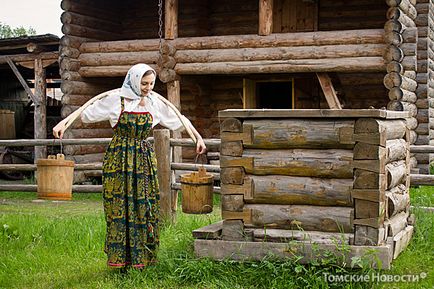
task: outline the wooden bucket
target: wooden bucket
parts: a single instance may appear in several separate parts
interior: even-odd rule
[[[206,214],[212,212],[213,208],[213,175],[206,172],[205,168],[200,167],[198,172],[188,173],[190,174],[184,174],[180,176],[181,180],[182,200],[182,212],[190,214]]]
[[[48,159],[37,159],[37,194],[39,199],[60,200],[71,200],[72,196],[72,189],[74,166],[74,162],[69,160],[65,160],[63,153],[56,156],[52,155],[48,156]]]

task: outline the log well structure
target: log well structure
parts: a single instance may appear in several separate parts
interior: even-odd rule
[[[407,245],[413,233],[413,228],[409,214],[410,135],[405,120],[410,113],[381,110],[244,110],[225,110],[220,112],[221,120],[221,178],[222,222],[195,230],[195,250],[198,255],[217,259],[232,258],[242,260],[251,258],[262,259],[271,253],[276,257],[300,256],[303,263],[323,257],[329,250],[342,257],[341,262],[350,264],[351,257],[363,257],[369,251],[375,252],[372,265],[388,269],[391,263]]]
[[[389,230],[395,214],[401,216],[399,224],[406,223],[407,182],[408,169],[428,174],[429,158],[425,155],[408,155],[407,144],[425,144],[429,142],[433,113],[430,113],[432,84],[432,0],[323,0],[319,1],[291,0],[230,0],[212,1],[190,0],[164,0],[162,8],[163,37],[160,50],[158,1],[61,0],[63,31],[59,61],[64,95],[62,115],[67,115],[98,93],[120,86],[130,66],[143,61],[158,70],[159,78],[155,89],[169,99],[189,117],[204,137],[211,138],[220,137],[219,111],[227,109],[325,109],[329,108],[328,92],[334,92],[349,118],[327,119],[299,117],[300,126],[316,127],[319,138],[316,145],[304,147],[280,147],[287,139],[275,140],[276,144],[266,144],[272,149],[260,151],[238,143],[229,143],[230,149],[242,154],[246,164],[234,165],[232,150],[222,161],[222,189],[242,184],[225,183],[225,177],[252,175],[251,180],[242,187],[255,184],[257,202],[246,201],[241,193],[231,193],[223,214],[223,239],[249,224],[276,224],[276,230],[288,230],[300,222],[308,232],[323,229],[328,234],[335,234],[341,230],[349,244],[382,248],[385,257],[384,264],[390,264],[390,251],[399,252],[395,245],[386,244],[389,236],[400,246],[411,233],[402,233],[405,228]],[[84,124],[77,121],[64,137],[70,138],[109,137],[113,133],[108,123]],[[325,152],[319,143],[329,141],[320,128],[343,127],[340,133],[354,135],[372,135],[378,142],[365,144],[363,139],[353,139],[326,148],[334,150]],[[65,152],[77,162],[101,161],[104,146],[82,146],[65,146]],[[295,196],[267,196],[267,175],[277,175],[280,183],[292,186]],[[341,225],[309,219],[309,212],[319,208],[320,216],[327,216],[332,209]],[[385,191],[392,191],[399,203],[405,202],[386,216]],[[384,130],[383,122],[391,123],[402,131],[404,122],[409,132],[391,137]],[[388,114],[378,113],[363,115],[351,114],[352,109],[387,108]],[[290,211],[308,218],[289,223],[284,217]],[[243,128],[256,128],[249,118],[239,117]],[[321,193],[307,195],[297,187],[305,185]],[[357,126],[359,122],[368,121],[368,128],[376,127],[377,131],[363,131],[363,125]],[[283,136],[296,129],[294,125],[279,131]],[[283,172],[277,172],[271,165],[285,165]],[[266,233],[257,231],[252,238],[262,239]],[[390,111],[407,111],[392,119]],[[274,219],[261,219],[266,210]],[[290,85],[289,89],[282,89],[279,83]],[[263,163],[254,168],[252,160]],[[222,129],[222,133],[241,133]],[[235,165],[245,170],[233,170]],[[386,168],[389,162],[390,178]],[[371,181],[378,187],[370,187]],[[320,233],[316,239],[324,239]]]

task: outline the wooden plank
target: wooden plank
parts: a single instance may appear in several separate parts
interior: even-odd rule
[[[222,183],[221,186],[221,194],[224,195],[229,194],[227,195],[234,194],[241,194],[243,195],[245,200],[249,200],[253,199],[254,189],[253,180],[250,178],[245,178],[243,184],[239,185],[233,184],[226,184]]]
[[[393,111],[373,109],[344,109],[340,110],[322,109],[229,109],[225,110],[219,111],[219,117],[257,118],[292,118],[296,117],[317,118],[369,118],[394,119],[402,119],[410,117],[410,113],[406,111]]]
[[[384,201],[385,199],[385,192],[384,190],[376,189],[353,189],[351,192],[351,197],[354,199],[358,199],[376,202]]]
[[[201,228],[196,229],[192,231],[193,238],[198,239],[216,239],[220,237],[222,231],[223,221],[219,221],[219,222],[211,224]]]
[[[292,230],[274,229],[254,229],[253,232],[254,240],[257,242],[280,242],[303,241],[308,241],[317,244],[350,244],[350,240],[353,234],[347,233],[333,233],[329,232],[309,231]]]
[[[353,166],[355,169],[359,169],[368,171],[380,174],[385,174],[386,172],[386,161],[385,159],[382,159],[378,160],[354,160],[353,162]]]
[[[414,226],[408,226],[404,229],[394,237],[393,238],[394,249],[393,254],[393,259],[396,259],[399,255],[408,245],[411,239],[414,230]]]
[[[354,244],[360,246],[376,246],[384,242],[387,236],[387,235],[386,231],[384,227],[377,228],[373,228],[368,226],[359,225],[355,225],[355,231]]]
[[[378,246],[354,246],[350,245],[348,251],[342,250],[334,244],[318,244],[307,242],[295,242],[283,243],[261,242],[231,241],[217,240],[202,240],[198,239],[194,241],[194,250],[197,257],[208,257],[217,260],[229,259],[242,261],[251,260],[262,260],[266,257],[274,256],[279,259],[296,258],[300,264],[306,264],[315,260],[327,259],[330,253],[336,256],[336,260],[342,260],[340,265],[345,266],[351,266],[353,257],[368,256],[370,265],[374,268],[381,266],[381,269],[390,269],[392,257],[392,246],[389,244]]]
[[[260,0],[259,3],[259,29],[258,34],[262,36],[269,35],[272,33],[273,25],[273,0]]]
[[[244,227],[243,221],[241,220],[229,220],[225,219],[227,220],[223,220],[222,234],[221,236],[223,240],[235,241],[240,240],[245,240]]]
[[[330,77],[329,77],[328,73],[324,72],[317,72],[316,74],[323,92],[330,109],[342,109],[342,107],[338,98],[335,90]]]
[[[221,132],[220,136],[222,142],[241,141],[242,141],[243,145],[252,144],[253,132],[253,128],[251,125],[243,124],[243,128],[242,132]]]
[[[164,19],[165,23],[164,27],[165,31],[165,39],[174,39],[178,37],[178,0],[168,0],[163,2],[165,2],[165,8]]]
[[[251,224],[252,222],[252,210],[244,207],[242,212],[224,211],[220,212],[222,213],[222,219],[227,220],[241,220],[246,224]]]
[[[244,196],[241,194],[232,194],[228,195],[228,194],[223,195],[222,193],[221,200],[221,209],[224,211],[232,211],[241,212],[243,211],[244,203]]]

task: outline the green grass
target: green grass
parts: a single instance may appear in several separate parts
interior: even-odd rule
[[[101,194],[76,194],[71,202],[34,202],[37,196],[33,193],[14,193],[0,192],[0,288],[433,288],[434,280],[433,225],[434,215],[417,208],[419,206],[434,206],[432,188],[424,187],[412,190],[412,202],[416,207],[414,211],[417,217],[416,230],[410,246],[393,263],[391,270],[379,274],[419,274],[427,271],[428,277],[417,283],[395,283],[375,284],[359,282],[347,283],[327,283],[323,274],[370,274],[378,272],[368,268],[361,270],[351,270],[334,265],[333,255],[323,263],[302,266],[294,260],[278,261],[266,258],[260,262],[237,262],[228,260],[222,262],[194,258],[192,230],[217,221],[221,218],[218,208],[210,215],[187,215],[179,212],[176,224],[166,224],[161,230],[161,244],[158,256],[159,263],[142,271],[131,270],[124,274],[107,268],[103,248],[105,228]],[[217,208],[219,202],[218,198],[214,201]]]

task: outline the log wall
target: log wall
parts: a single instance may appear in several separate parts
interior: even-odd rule
[[[353,110],[345,112],[333,110],[266,110],[262,111],[246,110],[228,110],[219,112],[221,133],[221,168],[222,222],[214,237],[224,251],[226,243],[237,241],[250,248],[255,242],[268,243],[283,243],[288,242],[315,243],[320,249],[330,244],[343,243],[352,248],[389,248],[389,254],[381,261],[388,267],[408,243],[414,228],[408,224],[410,199],[409,194],[410,159],[409,146],[410,135],[406,120],[411,112],[372,110]],[[196,234],[196,238],[204,239],[203,232],[212,228],[203,228],[202,235]],[[202,256],[209,256],[214,254],[201,252],[196,252]],[[256,252],[243,252],[248,256],[254,257]],[[197,240],[196,245],[203,244]]]
[[[416,92],[417,100],[416,100],[418,124],[416,130],[418,136],[415,145],[427,145],[430,141],[430,119],[429,112],[430,108],[429,104],[428,87],[428,49],[428,33],[427,29],[428,25],[429,5],[429,0],[418,0],[416,5],[417,15],[415,22],[418,29],[417,52],[417,78],[418,86]],[[416,173],[429,174],[429,154],[413,154],[417,161],[417,168],[415,168]]]
[[[406,120],[410,131],[409,141],[412,145],[418,141],[418,133],[423,126],[418,125],[418,107],[421,103],[417,101],[418,81],[417,75],[418,67],[417,57],[419,56],[417,49],[418,30],[416,24],[417,11],[415,5],[416,1],[407,1],[387,0],[386,2],[389,7],[386,15],[388,20],[384,26],[386,44],[388,44],[384,58],[387,68],[387,73],[384,79],[384,85],[389,91],[388,95],[390,100],[387,106],[388,109],[398,111],[410,111],[410,117]]]
[[[434,1],[429,1],[428,9],[429,9],[427,14],[428,22],[427,31],[428,29],[427,38],[427,47],[426,45],[427,53],[427,85],[428,111],[429,123],[428,121],[429,131],[429,144],[432,145],[434,144],[434,43],[434,15],[433,17],[434,9]],[[427,169],[428,169],[427,175],[429,173],[430,163],[434,156],[430,153]]]

